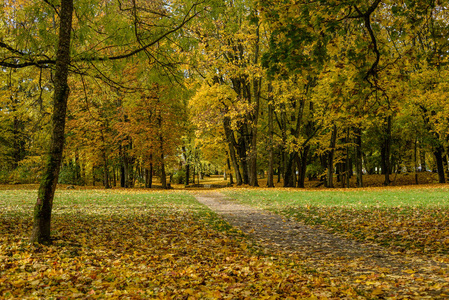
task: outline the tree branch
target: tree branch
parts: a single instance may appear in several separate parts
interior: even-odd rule
[[[164,33],[155,39],[151,42],[144,45],[134,50],[124,54],[114,56],[94,57],[89,57],[81,58],[73,60],[73,62],[94,62],[107,61],[118,60],[128,58],[148,49],[162,40],[171,34],[177,31],[189,22],[199,14],[198,12],[192,14],[192,11],[199,5],[199,1],[198,3],[192,5],[191,7],[184,17],[181,23],[172,29]],[[34,60],[29,59],[29,61],[21,62],[13,62],[7,61],[15,58],[11,58],[6,58],[0,61],[0,66],[4,67],[13,68],[22,68],[32,66],[36,66],[40,68],[47,68],[56,62],[54,59]],[[23,56],[29,56],[29,55],[13,48],[5,43],[0,41],[0,48],[6,48],[9,52]]]

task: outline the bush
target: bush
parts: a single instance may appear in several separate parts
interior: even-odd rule
[[[183,169],[176,171],[173,175],[173,182],[177,184],[184,184],[185,182],[185,180],[186,174],[184,169]]]
[[[77,185],[84,185],[84,183],[81,177],[80,176],[80,167],[75,165],[71,163],[69,163],[69,164],[61,166],[61,169],[59,174],[58,183],[64,184]]]

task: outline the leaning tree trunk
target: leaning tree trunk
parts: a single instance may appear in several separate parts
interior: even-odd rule
[[[54,80],[54,96],[53,101],[52,130],[51,141],[49,151],[46,157],[46,162],[42,180],[39,187],[38,196],[34,210],[34,220],[32,233],[30,239],[30,243],[51,243],[50,237],[51,216],[53,201],[61,163],[65,139],[64,137],[65,121],[69,91],[68,82],[67,84],[70,59],[70,49],[73,7],[73,0],[61,0],[59,37]]]

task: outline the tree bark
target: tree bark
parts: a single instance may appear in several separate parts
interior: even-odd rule
[[[101,133],[102,147],[101,147],[103,163],[103,182],[105,189],[107,189],[111,188],[109,181],[109,167],[106,147],[105,139],[102,131]]]
[[[334,157],[336,141],[337,137],[337,128],[335,124],[333,126],[331,137],[330,145],[330,149],[328,153],[327,162],[327,186],[328,188],[332,188],[334,187],[333,180]]]
[[[307,159],[310,148],[310,145],[306,145],[302,151],[301,150],[300,163],[299,174],[298,183],[298,187],[301,188],[305,188],[305,180],[307,168]]]
[[[418,176],[418,138],[416,137],[414,141],[414,170],[415,184],[419,185]]]
[[[247,126],[246,125],[241,127],[240,134],[240,136],[238,140],[238,152],[242,169],[242,179],[244,184],[249,184],[249,178],[248,157],[248,144],[247,142],[248,130],[244,130],[246,129],[242,128]]]
[[[274,110],[273,103],[269,103],[274,100],[272,98],[270,95],[268,106],[268,115],[269,137],[269,161],[268,165],[267,184],[268,187],[274,187],[274,178],[273,174],[274,170],[274,144],[273,140],[274,130],[273,118]],[[268,92],[271,93],[272,91],[272,87],[270,83],[268,87]]]
[[[227,168],[229,171],[230,183],[231,185],[234,184],[232,172],[231,174],[231,168],[229,156],[228,156],[226,160],[227,162]],[[226,154],[228,154],[227,151]]]
[[[294,173],[296,169],[295,165],[296,155],[297,157],[297,152],[295,152],[291,154],[288,160],[286,167],[284,179],[284,187],[295,187],[296,180],[295,173]]]
[[[385,174],[384,172],[385,178],[384,185],[388,186],[391,182],[389,177],[391,173],[391,159],[390,161],[391,153],[391,149],[392,135],[391,137],[392,131],[392,118],[393,117],[389,116],[386,118],[387,123],[386,134],[383,147],[384,148],[382,152],[384,153],[383,157],[383,165],[385,168]]]
[[[257,177],[257,140],[258,128],[257,128],[259,116],[260,97],[262,77],[255,77],[252,82],[253,90],[253,104],[254,110],[251,114],[252,123],[251,126],[251,137],[250,154],[249,177],[250,181],[249,184],[254,187],[259,186]],[[254,59],[254,65],[258,65],[259,51],[259,46],[260,38],[259,25],[256,31],[256,37]]]
[[[153,164],[151,161],[150,166],[149,172],[148,183],[148,188],[152,188],[153,177],[154,169],[153,171],[154,167],[153,169]]]
[[[46,163],[43,175],[38,192],[38,197],[35,205],[34,212],[33,230],[30,239],[30,243],[38,243],[47,244],[51,243],[51,237],[50,233],[52,208],[55,191],[62,159],[65,139],[64,135],[68,96],[69,96],[68,76],[70,60],[70,48],[73,10],[73,0],[61,0],[58,48],[56,58],[56,62],[54,82],[53,110],[52,121],[52,132],[50,146],[46,159]]]
[[[363,164],[362,153],[362,136],[361,138],[362,133],[361,128],[358,127],[354,129],[355,135],[355,146],[356,166],[357,186],[359,188],[363,187],[363,167],[362,162]]]
[[[443,160],[443,156],[444,150],[443,146],[439,145],[434,151],[435,159],[436,159],[437,169],[439,179],[439,183],[445,183],[445,173]]]
[[[350,130],[351,129],[347,128],[346,145],[346,160],[345,171],[346,187],[349,188],[350,186],[351,169],[352,169],[351,163],[350,152],[350,148],[349,144],[350,140]]]
[[[162,132],[162,117],[159,111],[159,114],[157,118],[159,133],[159,138],[160,146],[159,144],[160,150],[160,162],[161,180],[162,188],[165,189],[167,188],[166,173],[165,168],[164,149],[164,140]]]
[[[230,126],[231,126],[231,122],[230,118],[226,116],[225,118],[224,116],[223,124],[225,132],[227,143],[228,141],[229,154],[236,179],[237,186],[238,185],[242,185],[242,178],[240,172],[235,150],[236,144],[235,137],[234,139],[234,134]]]

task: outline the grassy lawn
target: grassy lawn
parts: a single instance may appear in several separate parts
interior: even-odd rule
[[[279,299],[358,297],[357,293],[342,279],[330,279],[317,273],[305,273],[293,257],[262,255],[252,250],[250,243],[237,232],[233,231],[204,206],[200,204],[188,193],[168,191],[153,192],[112,190],[63,190],[56,193],[52,223],[53,246],[28,245],[27,240],[31,231],[31,218],[36,192],[32,190],[0,190],[0,299],[138,299],[227,299],[262,298],[269,296]]]
[[[449,254],[449,189],[434,187],[402,188],[382,189],[309,191],[287,190],[244,190],[240,189],[228,190],[226,194],[244,203],[267,209],[304,222],[311,225],[323,225],[335,231],[356,239],[376,242],[389,247],[396,252],[436,254]]]

